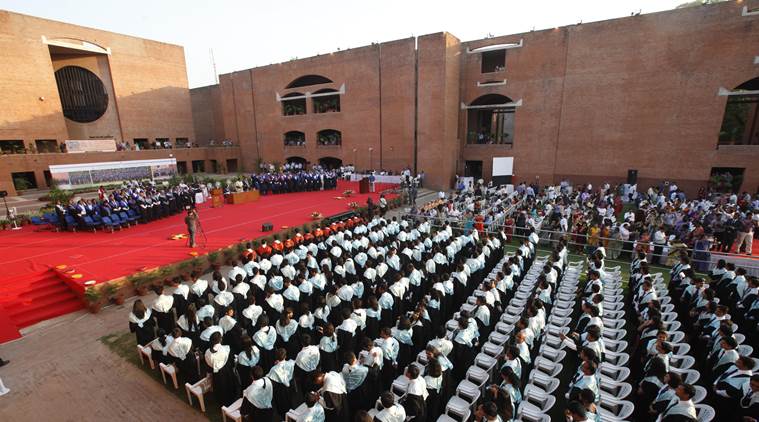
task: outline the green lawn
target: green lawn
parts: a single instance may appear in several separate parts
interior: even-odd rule
[[[150,376],[157,384],[164,384],[157,363],[155,370],[151,370],[149,364],[141,365],[136,352],[136,340],[135,335],[129,332],[109,334],[98,339],[113,352]],[[207,417],[210,421],[217,422],[222,422],[221,408],[212,393],[205,395],[206,414],[201,413],[199,407],[197,400],[193,398],[193,404],[198,413]],[[188,406],[186,392],[183,384],[179,378],[180,388],[175,390],[169,379],[165,390],[175,395]]]

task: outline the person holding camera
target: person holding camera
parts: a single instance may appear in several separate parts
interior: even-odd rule
[[[185,221],[187,228],[189,236],[189,247],[193,249],[196,245],[195,238],[198,224],[198,217],[197,213],[195,209],[189,209],[187,212],[187,216],[185,217]]]

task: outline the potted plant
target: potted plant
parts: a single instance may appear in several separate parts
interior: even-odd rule
[[[88,308],[91,313],[95,314],[99,312],[102,306],[102,295],[98,288],[93,287],[89,287],[85,289],[84,298]]]
[[[351,197],[354,193],[354,191],[350,189],[343,191],[343,196],[346,197]]]
[[[177,265],[177,269],[180,275],[183,275],[189,273],[192,269],[193,265],[193,261],[191,260],[186,260],[181,262]]]
[[[107,283],[101,288],[103,294],[105,298],[113,302],[114,304],[119,305],[123,304],[125,300],[124,294],[116,283]]]
[[[207,258],[209,263],[214,270],[219,270],[220,266],[218,262],[220,255],[219,251],[213,251],[208,254]]]
[[[140,272],[133,275],[129,277],[129,280],[133,286],[137,295],[141,296],[145,296],[147,294],[148,288],[151,282],[150,278],[146,273]]]

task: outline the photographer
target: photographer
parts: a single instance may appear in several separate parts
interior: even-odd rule
[[[195,241],[195,236],[197,228],[198,222],[198,217],[197,213],[195,209],[189,209],[187,212],[187,216],[185,217],[185,221],[189,235],[189,247],[194,248],[196,244]]]

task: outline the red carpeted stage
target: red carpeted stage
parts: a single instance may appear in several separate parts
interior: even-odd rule
[[[145,267],[151,268],[191,258],[185,240],[169,240],[172,234],[186,233],[183,213],[165,219],[124,229],[114,232],[68,232],[38,231],[38,227],[28,226],[21,230],[0,232],[0,334],[0,343],[18,337],[17,327],[22,327],[81,308],[81,303],[65,285],[62,280],[56,280],[49,269],[64,263],[91,280],[106,281],[134,273]],[[349,211],[348,203],[356,201],[363,206],[370,194],[355,194],[349,198],[337,199],[347,188],[358,192],[358,183],[340,181],[336,190],[263,196],[256,202],[240,205],[225,205],[221,208],[199,207],[200,220],[208,240],[206,246],[193,249],[202,254],[245,240],[258,238],[272,233],[260,231],[263,222],[272,222],[275,234],[283,226],[296,227],[311,221],[311,213],[316,211],[327,217]],[[371,195],[376,204],[380,192],[393,186],[377,184],[377,193]],[[199,244],[203,246],[203,235],[199,235]],[[16,327],[8,327],[9,319]]]

